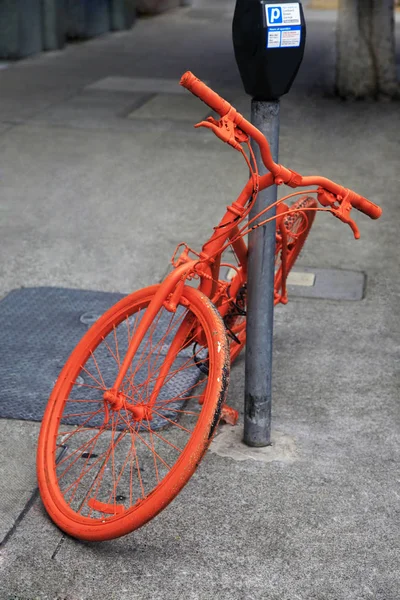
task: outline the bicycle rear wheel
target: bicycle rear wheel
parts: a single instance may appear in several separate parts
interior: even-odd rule
[[[287,236],[286,274],[288,275],[295,263],[302,249],[312,225],[315,217],[315,211],[306,209],[315,209],[318,205],[317,201],[311,197],[303,196],[296,201],[290,208],[293,212],[285,217],[283,221]],[[245,345],[246,337],[246,317],[247,299],[246,286],[244,285],[235,299],[234,306],[224,319],[229,328],[230,346],[230,353],[231,363],[238,357]],[[275,259],[275,271],[274,288],[278,293],[281,289],[282,283],[282,243],[277,236]]]
[[[283,225],[286,231],[287,237],[286,271],[288,275],[293,267],[303,247],[315,218],[315,209],[318,205],[317,201],[312,197],[302,196],[289,208],[293,212],[285,217],[283,221]],[[282,268],[282,244],[277,241],[275,260],[275,274],[274,289],[279,292],[282,286],[282,277],[283,273]]]
[[[71,536],[86,540],[103,540],[121,536],[141,526],[165,508],[187,482],[197,467],[211,440],[219,419],[229,379],[229,357],[225,328],[218,313],[207,297],[194,288],[185,287],[176,311],[172,313],[162,307],[148,328],[122,384],[118,403],[111,403],[103,396],[113,385],[123,359],[140,321],[159,286],[155,285],[131,294],[106,312],[90,329],[72,353],[64,367],[49,400],[39,436],[37,471],[41,497],[50,516],[59,527]],[[136,405],[146,406],[165,362],[170,366],[150,412],[140,418],[129,409]],[[173,351],[168,354],[174,340],[180,339],[179,334],[182,339]]]

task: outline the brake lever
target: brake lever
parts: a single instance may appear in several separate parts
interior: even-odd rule
[[[204,127],[212,130],[215,135],[225,143],[227,143],[237,150],[242,151],[240,142],[247,141],[248,137],[235,127],[235,123],[230,119],[226,117],[221,117],[221,119],[217,121],[213,117],[209,117],[204,121],[202,121],[194,125],[195,128]]]
[[[196,128],[204,127],[210,129],[217,135],[216,130],[217,130],[219,126],[218,122],[214,118],[210,116],[204,122],[204,120],[194,125],[195,129]]]
[[[350,216],[352,205],[350,199],[350,192],[348,189],[344,197],[336,196],[323,188],[318,188],[318,200],[321,205],[327,207],[334,216],[350,226],[356,240],[360,238],[360,232],[354,220]],[[338,201],[339,206],[335,205]]]

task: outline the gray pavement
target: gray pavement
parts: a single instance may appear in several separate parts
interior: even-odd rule
[[[287,306],[276,309],[273,393],[273,448],[249,451],[240,441],[243,418],[243,359],[232,370],[229,402],[241,412],[238,427],[223,426],[205,460],[178,498],[149,525],[119,540],[94,544],[82,543],[63,536],[48,519],[37,496],[34,466],[38,424],[1,420],[0,509],[0,600],[174,599],[364,600],[397,600],[400,596],[399,541],[399,423],[400,279],[398,237],[398,168],[400,117],[397,103],[341,103],[331,94],[334,63],[334,13],[307,11],[308,38],[305,58],[292,92],[281,101],[280,161],[304,174],[320,173],[349,186],[382,205],[384,214],[378,223],[356,214],[362,237],[356,242],[348,228],[328,215],[319,215],[299,263],[299,268],[350,269],[366,273],[365,297],[361,302],[293,297]],[[173,11],[152,19],[139,19],[131,32],[109,35],[16,63],[0,71],[0,237],[1,243],[0,296],[19,286],[57,286],[127,292],[160,280],[168,267],[168,259],[179,240],[199,247],[230,201],[240,190],[248,174],[240,158],[207,131],[194,131],[191,124],[205,116],[204,106],[172,85],[188,68],[234,102],[239,110],[249,115],[249,99],[244,95],[232,53],[230,26],[232,2],[198,0],[192,7]]]

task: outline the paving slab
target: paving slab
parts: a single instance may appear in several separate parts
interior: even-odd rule
[[[396,348],[396,336],[387,341],[385,353],[377,354],[369,341],[381,335],[385,322],[373,318],[380,288],[379,279],[366,300],[358,304],[331,303],[329,319],[325,319],[323,335],[317,315],[318,301],[295,301],[278,311],[275,331],[274,398],[274,429],[295,447],[295,461],[275,454],[273,461],[241,460],[234,454],[225,457],[210,451],[192,479],[173,503],[145,527],[121,539],[97,544],[83,543],[61,537],[56,528],[49,523],[37,501],[8,541],[3,559],[3,589],[10,593],[43,597],[151,599],[155,597],[174,598],[181,592],[188,598],[205,600],[211,597],[240,599],[325,598],[329,600],[353,600],[370,597],[380,600],[397,600],[398,512],[393,486],[399,454],[398,431],[394,419],[397,405],[391,371],[387,369],[388,358]],[[243,360],[232,372],[231,403],[240,410],[242,424]],[[358,336],[349,336],[344,316],[349,313]],[[332,368],[332,348],[326,340],[342,340],[340,348],[335,344],[335,368]],[[234,436],[240,437],[240,427],[231,429]],[[376,401],[377,385],[380,391],[378,405]],[[229,430],[223,426],[220,436]]]
[[[303,267],[303,271],[293,270],[288,277],[287,284],[288,294],[292,297],[317,298],[331,300],[358,301],[362,299],[365,293],[366,281],[365,273],[350,270],[336,269],[324,269],[307,267]],[[307,279],[307,275],[311,275],[311,279]]]
[[[99,90],[119,92],[142,93],[186,94],[186,90],[182,87],[176,79],[157,78],[147,77],[131,77],[109,76],[88,85],[85,89],[92,90]]]
[[[24,514],[24,510],[29,508],[29,502],[35,493],[37,486],[35,467],[35,457],[40,424],[24,421],[0,419],[0,443],[2,458],[0,465],[0,545],[5,539],[7,534],[10,534],[13,528]]]
[[[50,106],[33,117],[30,122],[75,128],[92,129],[108,129],[112,128],[127,129],[125,116],[141,106],[150,98],[151,94],[139,93],[126,93],[92,90],[85,90],[63,101]]]
[[[0,135],[10,129],[11,126],[12,128],[12,125],[8,123],[0,123]]]
[[[189,94],[182,96],[174,94],[157,94],[139,107],[130,112],[128,116],[132,119],[140,118],[151,119],[163,119],[176,121],[177,120],[189,121],[190,123],[194,124],[201,114],[200,120],[205,120],[211,114],[211,110],[203,104],[199,104],[199,99]]]
[[[130,132],[94,130],[89,137],[86,130],[22,125],[3,134],[0,141],[0,151],[2,166],[2,192],[7,201],[1,208],[0,226],[4,259],[0,267],[2,292],[22,286],[49,285],[128,292],[161,280],[178,242],[185,240],[194,244],[210,235],[210,227],[222,213],[225,199],[220,193],[236,158],[227,152],[227,160],[219,172],[212,174],[211,167],[219,155],[219,146],[189,131],[189,137],[165,138],[158,132]],[[244,163],[228,186],[228,191],[239,187],[238,183],[247,177]],[[187,164],[189,146],[191,165],[196,163],[196,169],[183,182],[181,175]]]

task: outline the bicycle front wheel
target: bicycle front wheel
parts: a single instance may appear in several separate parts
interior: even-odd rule
[[[147,308],[158,289],[157,285],[132,293],[106,312],[90,329],[72,353],[62,371],[49,400],[40,432],[37,461],[37,469],[40,492],[45,507],[53,521],[69,535],[86,540],[106,540],[129,533],[154,517],[177,495],[196,469],[213,436],[225,398],[229,375],[229,352],[224,325],[218,313],[207,297],[194,288],[185,287],[176,311],[172,313],[162,306],[148,328],[123,381],[117,402],[110,402],[106,394],[112,387],[130,343]],[[131,408],[137,405],[144,411],[141,417]],[[163,375],[160,387],[160,370]]]

